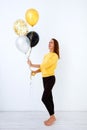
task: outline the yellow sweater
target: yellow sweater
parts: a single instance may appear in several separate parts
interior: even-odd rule
[[[45,55],[41,65],[40,64],[40,69],[42,73],[42,77],[48,77],[54,75],[54,70],[56,69],[58,58],[57,54],[53,52],[49,52],[49,53]]]

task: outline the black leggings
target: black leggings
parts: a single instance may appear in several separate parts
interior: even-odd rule
[[[53,115],[54,113],[54,106],[52,93],[52,89],[55,83],[55,76],[50,76],[48,77],[44,77],[43,79],[44,91],[42,96],[42,100],[50,115]]]

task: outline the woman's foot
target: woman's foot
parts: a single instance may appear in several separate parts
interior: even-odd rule
[[[46,126],[50,126],[51,125],[56,121],[56,117],[54,115],[50,116],[50,118],[48,120],[44,121],[44,123]]]

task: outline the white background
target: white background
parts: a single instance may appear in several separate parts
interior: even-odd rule
[[[43,86],[41,76],[41,74],[36,75],[32,80],[32,84],[30,85],[29,72],[30,74],[29,68],[26,62],[27,60],[26,55],[22,53],[17,49],[15,45],[15,41],[18,37],[15,33],[13,29],[13,25],[16,20],[20,18],[25,20],[25,14],[26,10],[30,8],[34,8],[38,10],[40,17],[38,22],[36,26],[32,27],[28,25],[29,31],[33,30],[37,32],[40,36],[40,40],[37,46],[33,47],[32,52],[30,58],[33,63],[41,63],[44,54],[48,52],[48,43],[51,38],[55,38],[59,41],[60,47],[60,52],[61,58],[58,63],[58,66],[56,72],[56,83],[53,91],[55,107],[55,110],[64,111],[87,111],[87,49],[86,51],[87,45],[87,0],[48,0],[44,1],[40,0],[13,0],[15,1],[9,0],[0,0],[0,111],[28,111],[37,110],[41,111],[46,109],[45,108],[41,101],[41,98],[43,90]]]

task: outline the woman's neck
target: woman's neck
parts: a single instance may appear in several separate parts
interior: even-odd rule
[[[50,49],[50,52],[54,52],[54,50],[52,49]]]

